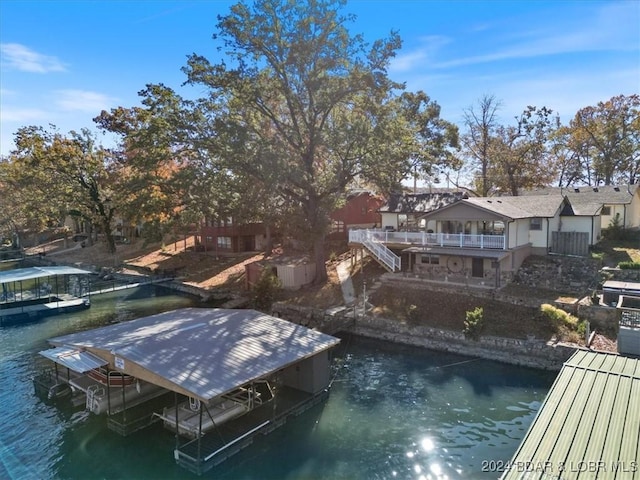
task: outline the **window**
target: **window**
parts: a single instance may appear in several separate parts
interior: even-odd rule
[[[601,211],[601,215],[608,216],[612,215],[611,214],[611,206],[603,206]]]
[[[231,237],[217,237],[217,247],[221,249],[226,249],[231,250],[232,248],[232,241]]]
[[[542,218],[531,218],[530,221],[530,230],[542,230]]]
[[[331,233],[342,232],[346,231],[345,230],[345,225],[344,221],[340,220],[334,220],[332,223]]]
[[[422,256],[421,254],[421,263],[424,264],[439,265],[439,257],[440,256],[436,255],[423,254]]]

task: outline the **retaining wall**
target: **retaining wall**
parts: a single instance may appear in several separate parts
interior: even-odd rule
[[[384,318],[358,315],[354,320],[353,308],[335,313],[303,307],[280,304],[275,304],[273,313],[292,322],[315,328],[328,333],[334,333],[340,330],[362,336],[441,351],[450,352],[498,361],[510,364],[557,371],[578,347],[573,345],[557,344],[536,339],[524,340],[501,337],[484,336],[477,340],[466,338],[463,333],[420,326],[414,326]]]
[[[485,336],[481,337],[477,340],[466,338],[463,333],[420,326],[413,326],[385,319],[370,317],[358,317],[352,332],[359,335],[437,350],[473,356],[516,365],[538,368],[548,370],[560,370],[563,364],[578,347],[542,341],[538,339],[524,340],[501,337]]]

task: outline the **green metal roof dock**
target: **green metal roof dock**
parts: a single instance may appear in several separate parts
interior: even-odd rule
[[[510,462],[505,467],[501,480],[562,479],[640,479],[640,359],[611,354],[579,350],[565,363],[549,392],[528,432]]]

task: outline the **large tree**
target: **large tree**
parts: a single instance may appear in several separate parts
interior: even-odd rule
[[[462,143],[465,155],[474,170],[474,189],[479,196],[486,197],[490,191],[491,182],[489,178],[489,171],[491,164],[491,146],[499,126],[497,114],[502,103],[494,96],[486,94],[477,101],[477,105],[471,106],[464,110],[464,121],[465,131],[462,137]]]
[[[528,106],[520,116],[516,117],[516,125],[500,125],[496,130],[496,134],[491,144],[491,163],[490,172],[491,186],[495,194],[499,192],[515,196],[520,194],[521,190],[545,186],[550,184],[555,174],[555,165],[552,158],[548,153],[548,144],[550,135],[553,129],[551,118],[552,111],[545,107]]]
[[[640,95],[635,94],[629,96],[619,95],[593,106],[586,107],[578,111],[570,123],[570,127],[573,143],[582,151],[588,152],[589,160],[589,165],[593,174],[590,178],[590,184],[596,185],[601,184],[608,185],[617,181],[634,183],[638,181],[640,161]]]
[[[60,222],[67,215],[75,212],[86,220],[90,226],[99,225],[105,235],[108,252],[115,253],[115,243],[112,233],[112,221],[116,207],[112,202],[112,177],[109,169],[110,159],[109,152],[96,142],[94,135],[86,129],[77,132],[73,131],[67,136],[60,134],[54,127],[51,131],[36,126],[20,128],[15,136],[16,150],[11,153],[10,157],[17,168],[13,169],[12,181],[32,191],[29,195],[32,203],[37,198],[51,210],[59,211]]]
[[[429,161],[455,142],[453,128],[435,121],[438,111],[425,94],[397,96],[404,86],[388,79],[387,66],[401,44],[396,32],[370,46],[359,36],[350,36],[346,25],[354,16],[343,16],[338,11],[346,3],[342,0],[312,0],[305,2],[258,0],[252,7],[243,2],[233,6],[229,15],[219,18],[217,26],[228,63],[211,64],[204,56],[191,55],[185,68],[190,83],[209,86],[210,116],[224,117],[227,130],[243,140],[244,147],[231,153],[230,158],[246,157],[231,167],[252,176],[258,170],[250,162],[261,162],[278,181],[272,186],[292,207],[292,223],[297,224],[299,234],[309,240],[313,246],[318,283],[326,280],[324,241],[329,225],[329,214],[354,178],[370,179],[387,190],[395,186],[409,173],[415,157]],[[443,130],[441,144],[427,155],[419,139],[429,138],[433,132],[427,120]]]
[[[121,139],[116,167],[119,173],[118,196],[121,200],[122,213],[131,221],[144,223],[143,234],[148,240],[161,240],[169,230],[182,227],[187,228],[206,219],[226,218],[231,215],[236,196],[233,179],[228,170],[222,163],[216,150],[221,143],[217,138],[216,130],[193,104],[162,84],[151,84],[139,93],[142,106],[129,108],[119,107],[108,112],[103,111],[94,120],[101,129],[117,134]]]

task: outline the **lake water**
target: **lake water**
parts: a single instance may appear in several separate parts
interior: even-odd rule
[[[0,479],[194,479],[198,478],[237,479],[361,479],[498,478],[499,472],[481,470],[493,461],[508,461],[520,444],[556,374],[450,354],[439,353],[355,337],[345,337],[335,356],[335,378],[328,402],[311,409],[268,436],[258,437],[252,446],[199,478],[176,465],[171,454],[176,440],[158,424],[124,438],[108,430],[104,418],[77,411],[67,411],[42,403],[34,394],[31,380],[43,363],[37,352],[48,347],[47,338],[194,304],[192,299],[174,294],[160,287],[146,287],[93,297],[90,310],[46,319],[32,324],[0,328],[0,376],[4,383],[0,390]]]

